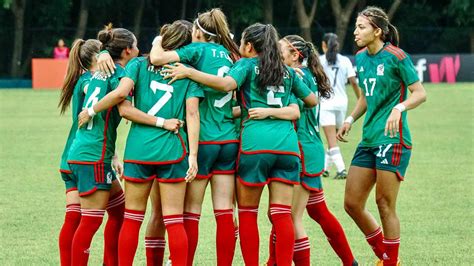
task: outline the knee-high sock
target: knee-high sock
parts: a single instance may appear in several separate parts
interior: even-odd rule
[[[184,212],[183,218],[184,220],[184,225],[186,232],[186,233],[188,240],[188,253],[187,260],[188,260],[187,264],[188,266],[192,266],[193,265],[194,255],[198,244],[199,234],[199,224],[200,214],[187,212]]]
[[[333,162],[331,157],[329,153],[329,150],[326,150],[325,155],[325,168],[323,168],[327,171],[328,171],[330,166],[331,166]]]
[[[378,258],[382,260],[383,258],[383,254],[385,251],[385,246],[383,242],[384,237],[382,232],[382,228],[378,227],[375,231],[367,235],[366,234],[366,239],[369,244]]]
[[[396,266],[398,261],[398,257],[400,242],[400,238],[392,239],[388,239],[384,238],[383,242],[385,246],[385,252],[383,256],[383,265],[386,266]]]
[[[132,266],[138,244],[139,233],[141,225],[143,221],[145,215],[145,211],[141,211],[125,209],[124,216],[124,220],[120,231],[119,238],[118,250],[119,256],[119,265],[124,266]]]
[[[163,262],[164,254],[166,243],[165,239],[162,237],[145,237],[146,258],[147,262],[147,266],[162,266]]]
[[[291,206],[287,205],[275,204],[270,204],[270,213],[272,222],[275,229],[276,239],[275,247],[276,255],[276,261],[277,265],[291,265],[293,257],[294,244],[295,238],[293,223],[291,215]]]
[[[80,266],[87,265],[89,256],[89,250],[92,239],[94,235],[100,226],[102,222],[105,210],[93,209],[81,209],[81,220],[79,225],[75,233],[72,244],[72,264],[70,264],[74,266],[76,265]]]
[[[257,220],[258,214],[258,206],[239,206],[239,235],[242,254],[246,266],[259,266],[259,236]]]
[[[276,259],[275,248],[276,238],[275,229],[273,225],[272,224],[271,234],[270,232],[269,241],[269,257],[266,264],[268,266],[275,266],[276,264]]]
[[[215,217],[217,226],[216,239],[217,266],[232,265],[235,249],[235,230],[233,218],[233,209],[223,209],[219,210],[214,210]]]
[[[295,266],[310,266],[310,243],[308,237],[306,237],[295,240],[294,249],[293,261]]]
[[[81,213],[80,204],[70,204],[66,206],[66,210],[64,222],[59,235],[59,241],[60,261],[62,266],[67,266],[71,265],[71,250],[73,238],[76,230],[79,225],[81,218]]]
[[[172,260],[172,265],[184,266],[187,265],[188,247],[188,240],[185,228],[183,222],[183,215],[179,214],[175,215],[171,215],[163,216],[163,220],[167,231],[168,236],[168,240],[170,252],[170,256]]]
[[[118,265],[118,239],[121,228],[123,221],[125,205],[125,200],[124,195],[122,191],[121,191],[109,199],[109,203],[107,204],[106,209],[108,216],[106,225],[104,231],[104,251],[103,264],[107,266],[114,266]]]
[[[310,217],[314,220],[320,225],[328,240],[330,244],[333,249],[343,262],[343,265],[352,265],[354,258],[350,247],[346,237],[343,229],[339,222],[336,218],[328,209],[326,205],[323,192],[317,193],[312,193],[308,201],[307,207],[307,211]]]
[[[332,161],[333,161],[336,166],[338,172],[340,172],[345,169],[345,166],[343,158],[339,147],[334,147],[330,149],[329,148],[329,153]]]

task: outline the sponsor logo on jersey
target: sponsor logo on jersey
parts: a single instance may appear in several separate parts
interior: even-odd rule
[[[388,164],[388,163],[387,159],[385,159],[380,162],[383,164]]]
[[[383,76],[384,74],[384,64],[379,64],[377,67],[377,76]]]
[[[364,70],[363,66],[361,66],[359,72],[364,72]]]
[[[111,184],[112,182],[112,173],[110,172],[108,172],[106,178],[106,182],[107,184]]]

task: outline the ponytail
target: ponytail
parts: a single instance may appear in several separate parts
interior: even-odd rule
[[[390,23],[388,23],[388,31],[386,35],[385,36],[385,40],[391,43],[392,45],[397,46],[399,45],[399,35],[398,31],[396,27]]]
[[[226,17],[224,13],[218,8],[214,8],[209,11],[198,15],[198,17],[195,21],[197,28],[201,30],[208,41],[213,41],[222,45],[229,51],[234,62],[240,57],[239,49],[235,42],[232,40]]]
[[[63,114],[68,107],[72,98],[74,92],[74,88],[77,82],[84,71],[88,71],[94,63],[94,59],[95,55],[99,52],[100,42],[96,40],[90,39],[86,41],[81,39],[77,39],[73,44],[68,61],[68,66],[66,76],[62,86],[61,91],[60,100],[58,105],[61,109],[60,113]]]
[[[287,70],[283,62],[283,59],[280,50],[278,40],[278,35],[276,29],[270,24],[265,25],[257,23],[246,28],[243,33],[243,39],[245,43],[251,43],[253,47],[258,54],[259,60],[259,73],[257,80],[260,92],[263,93],[266,91],[268,86],[279,86],[283,84],[283,78],[286,73],[287,75]]]
[[[332,88],[330,85],[329,80],[319,60],[319,55],[314,46],[311,42],[306,42],[305,44],[307,48],[308,53],[307,60],[307,64],[310,71],[316,79],[318,93],[321,98],[327,99],[331,98]]]
[[[314,45],[310,42],[306,42],[301,36],[295,35],[289,35],[282,38],[289,43],[289,48],[291,52],[298,52],[298,60],[302,65],[307,67],[315,78],[316,80],[319,96],[326,99],[330,98],[332,91],[329,80],[322,67],[319,59],[319,55]]]
[[[328,63],[328,65],[335,65],[337,61],[337,55],[339,51],[339,44],[337,35],[333,33],[326,33],[323,37],[323,41],[325,42],[328,49],[327,50],[325,54],[326,59]]]

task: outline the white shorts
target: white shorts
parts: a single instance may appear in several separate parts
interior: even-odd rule
[[[345,119],[346,111],[346,109],[343,110],[320,110],[320,125],[324,127],[325,126],[336,126],[336,128],[341,128]]]

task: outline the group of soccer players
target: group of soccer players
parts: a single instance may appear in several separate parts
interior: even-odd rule
[[[320,176],[327,170],[324,149],[319,131],[319,99],[330,100],[337,82],[338,68],[345,64],[334,48],[334,41],[326,40],[329,55],[320,58],[313,44],[296,35],[288,35],[278,40],[278,33],[272,25],[254,24],[243,30],[239,48],[232,39],[225,15],[217,8],[198,15],[193,23],[179,20],[162,27],[148,56],[140,57],[135,36],[129,30],[108,26],[98,33],[98,40],[78,40],[74,43],[60,101],[62,113],[72,103],[73,122],[61,161],[61,174],[66,186],[66,215],[59,239],[61,265],[86,265],[93,236],[100,226],[105,212],[109,215],[104,233],[104,265],[133,265],[139,233],[149,198],[152,204],[152,212],[145,238],[147,265],[162,265],[167,233],[171,265],[192,265],[199,236],[199,224],[205,190],[210,182],[216,225],[216,252],[218,265],[232,265],[238,235],[245,265],[259,265],[259,236],[257,220],[261,194],[266,184],[269,189],[269,218],[272,224],[267,265],[310,265],[310,244],[301,220],[305,210],[319,224],[344,265],[358,265],[339,222],[326,207]],[[365,235],[382,265],[398,265],[399,223],[395,210],[396,197],[408,163],[411,146],[405,111],[418,105],[427,98],[409,57],[398,46],[398,33],[381,8],[368,7],[358,15],[354,33],[356,44],[363,49],[355,56],[359,85],[363,88],[354,110],[344,123],[328,122],[326,132],[329,148],[326,156],[336,164],[339,178],[347,173],[339,167],[341,157],[334,137],[343,142],[353,122],[366,113],[362,139],[347,174],[345,208]],[[115,154],[116,130],[122,116],[131,122],[122,166]],[[375,184],[382,228],[365,208],[366,199]],[[116,178],[116,173],[124,179],[124,192]],[[345,75],[359,91],[351,75],[344,70]],[[336,71],[332,76],[325,74],[325,67]],[[341,120],[338,113],[332,120]]]

